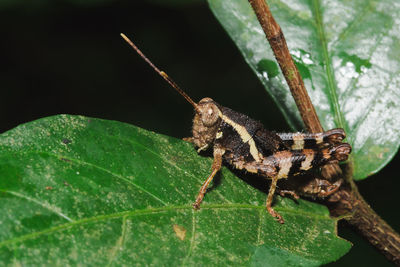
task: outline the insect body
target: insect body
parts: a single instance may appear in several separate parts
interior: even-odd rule
[[[214,157],[211,173],[203,184],[193,205],[194,209],[199,209],[209,184],[221,168],[223,160],[235,168],[262,176],[271,179],[271,184],[266,202],[266,208],[271,215],[277,219],[280,223],[284,222],[281,216],[272,207],[272,201],[275,193],[278,180],[287,178],[326,164],[339,162],[347,159],[351,151],[351,145],[341,142],[345,137],[344,129],[335,129],[320,133],[276,133],[265,129],[261,123],[242,114],[220,105],[210,98],[203,98],[199,103],[195,103],[168,75],[161,71],[148,60],[145,56],[125,35],[121,35],[142,57],[146,61],[194,107],[196,113],[193,120],[192,137],[185,139],[195,144],[198,149],[198,152],[212,148]],[[294,192],[287,192],[282,190],[281,193],[288,193],[297,196]]]
[[[211,175],[206,179],[193,206],[198,209],[209,184],[220,168],[223,160],[238,169],[247,171],[272,180],[266,204],[267,209],[271,215],[277,218],[279,222],[283,222],[282,217],[271,207],[277,180],[290,177],[322,165],[346,160],[351,150],[350,144],[340,142],[346,137],[343,129],[335,129],[322,133],[313,134],[293,133],[277,133],[266,130],[261,123],[228,108],[221,106],[210,98],[204,98],[197,105],[196,113],[193,123],[193,136],[190,140],[202,151],[212,146],[214,158]]]

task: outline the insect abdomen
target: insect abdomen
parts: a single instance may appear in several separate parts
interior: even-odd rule
[[[256,173],[262,176],[270,178],[276,176],[280,179],[299,174],[316,167],[332,162],[342,161],[346,160],[351,151],[350,145],[346,143],[335,145],[320,150],[314,149],[290,150],[280,151],[275,153],[270,156],[263,158],[261,162],[252,161],[248,162],[242,159],[227,158],[228,161],[238,169],[244,169],[252,173]]]
[[[343,144],[334,145],[330,147],[324,148],[320,150],[312,149],[308,149],[288,151],[282,151],[274,153],[272,156],[267,157],[264,161],[268,161],[274,164],[277,174],[278,178],[286,178],[306,171],[312,168],[321,166],[330,162],[336,162],[346,160],[348,156],[351,151],[350,145],[346,143],[341,143]]]
[[[341,143],[344,138],[345,138],[345,134],[344,130],[340,128],[336,128],[322,133],[299,133],[301,132],[293,133],[276,133],[286,145],[293,150],[299,150],[309,148],[315,148],[323,144],[332,144]]]

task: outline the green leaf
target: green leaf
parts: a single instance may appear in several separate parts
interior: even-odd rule
[[[321,205],[301,200],[297,203],[289,199],[279,199],[275,206],[287,222],[281,226],[265,210],[264,203],[266,195],[235,176],[228,169],[223,168],[218,186],[214,186],[206,196],[201,211],[194,211],[191,205],[203,181],[209,173],[212,159],[199,156],[190,144],[180,140],[146,131],[123,123],[75,116],[62,115],[42,119],[18,127],[0,136],[0,262],[6,265],[115,265],[219,266],[224,265],[284,266],[319,265],[338,259],[350,249],[350,243],[336,236],[336,221],[330,217],[327,209]]]
[[[344,128],[348,135],[347,141],[353,146],[354,179],[362,179],[378,171],[390,161],[397,151],[400,143],[400,19],[400,2],[396,0],[373,1],[357,0],[348,1],[342,0],[325,1],[313,0],[270,0],[268,3],[274,16],[284,32],[291,53],[299,69],[322,124],[325,129],[340,127]],[[291,127],[295,129],[303,129],[297,109],[263,32],[247,0],[208,0],[209,4],[213,12],[239,48],[248,63],[281,109]]]

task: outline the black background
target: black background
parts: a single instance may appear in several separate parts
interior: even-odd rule
[[[26,122],[56,114],[76,114],[126,122],[147,129],[179,138],[190,136],[190,131],[193,109],[138,57],[119,36],[120,31],[126,33],[155,64],[165,71],[196,101],[206,96],[211,97],[221,104],[248,115],[263,122],[267,128],[282,131],[290,130],[276,106],[269,97],[236,48],[203,1],[154,1],[113,1],[109,0],[73,1],[53,1],[49,0],[31,1],[3,0],[0,4],[0,90],[0,133]],[[398,200],[399,181],[397,171],[400,157],[396,156],[394,160],[377,175],[358,183],[361,193],[376,211],[398,231],[400,223]],[[339,223],[339,235],[353,242],[354,246],[348,254],[332,265],[339,266],[359,265],[364,266],[391,265],[380,254],[344,223]]]

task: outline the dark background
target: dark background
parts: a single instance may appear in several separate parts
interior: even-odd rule
[[[190,105],[174,91],[138,57],[119,36],[120,31],[126,33],[155,64],[165,71],[196,101],[206,96],[213,98],[221,104],[260,120],[270,129],[285,131],[290,130],[276,107],[227,35],[213,16],[205,2],[200,0],[151,1],[73,0],[40,0],[34,1],[12,0],[0,0],[0,133],[26,122],[47,116],[64,113],[82,115],[126,122],[154,131],[179,138],[190,136],[190,130],[193,111]],[[399,232],[400,226],[398,192],[400,183],[396,172],[400,157],[396,156],[394,160],[379,174],[358,183],[361,193],[378,213]],[[332,266],[378,266],[390,265],[385,258],[355,233],[344,223],[339,224],[339,235],[355,244],[350,252]]]

